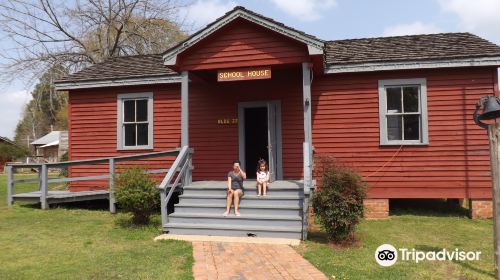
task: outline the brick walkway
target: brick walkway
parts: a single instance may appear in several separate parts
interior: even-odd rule
[[[193,253],[195,261],[193,269],[194,276],[196,280],[229,279],[266,279],[312,279],[316,280],[327,279],[327,277],[297,253],[294,249],[287,245],[250,244],[244,243],[204,242],[193,242]]]

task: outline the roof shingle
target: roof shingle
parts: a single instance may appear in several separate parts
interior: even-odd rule
[[[471,33],[442,33],[435,34],[400,36],[325,41],[325,62],[326,66],[357,64],[380,62],[378,63],[405,61],[438,60],[500,56],[500,47]],[[152,55],[140,55],[111,58],[103,62],[91,66],[79,72],[70,75],[57,81],[56,83],[102,80],[111,80],[165,76],[174,76],[179,74],[164,65],[161,53]]]
[[[441,33],[439,34],[417,35],[386,37],[355,39],[328,41],[325,46],[325,61],[327,65],[352,64],[376,62],[411,61],[422,60],[436,60],[466,58],[494,56],[500,56],[500,47],[488,41],[470,33]]]
[[[159,76],[178,75],[178,73],[164,66],[163,62],[162,55],[158,54],[152,55],[141,55],[117,57],[111,58],[101,63],[98,63],[61,79],[56,82],[88,81],[93,80],[107,80],[131,78],[150,77]]]

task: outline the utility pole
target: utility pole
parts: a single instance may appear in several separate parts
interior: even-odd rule
[[[488,133],[490,152],[490,161],[492,177],[493,193],[493,200],[494,244],[495,270],[496,279],[500,279],[500,234],[500,223],[499,219],[500,215],[500,169],[500,145],[500,123],[496,123],[488,125]]]
[[[473,118],[476,124],[482,128],[487,129],[488,133],[490,157],[491,175],[493,194],[492,200],[493,204],[494,239],[494,249],[495,271],[496,280],[500,280],[500,201],[500,139],[500,123],[483,123],[482,120],[494,120],[500,117],[500,99],[495,96],[485,96],[480,98],[479,102],[477,103]],[[483,108],[483,114],[477,115],[482,106]]]

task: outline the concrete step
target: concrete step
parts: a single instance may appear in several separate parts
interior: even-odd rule
[[[302,204],[303,197],[299,195],[276,195],[264,197],[259,197],[254,194],[248,194],[248,192],[240,199],[240,205],[244,206],[263,205],[275,204],[276,205],[297,206],[301,206]],[[205,194],[199,194],[193,195],[185,193],[181,195],[180,194],[179,199],[180,203],[189,203],[193,204],[200,203],[205,203],[209,202],[214,204],[218,204],[225,205],[226,201],[226,194],[219,195]]]
[[[240,205],[239,212],[243,215],[274,215],[299,216],[303,213],[300,206],[290,206],[267,204],[262,205],[252,205],[248,206],[244,205]],[[222,214],[225,210],[225,203],[218,203],[216,204],[208,201],[204,203],[189,203],[183,202],[175,205],[175,213],[195,213],[218,214]],[[230,210],[233,211],[233,208]]]
[[[267,226],[292,227],[301,227],[302,220],[300,216],[268,215],[254,214],[245,214],[240,212],[241,216],[235,216],[233,210],[229,215],[225,217],[221,213],[217,214],[195,213],[174,213],[169,216],[169,223],[209,224],[230,225]]]
[[[186,186],[182,189],[184,189],[184,194],[196,195],[201,194],[225,195],[227,192],[227,186],[222,186],[204,185],[202,186]],[[267,188],[267,192],[268,196],[295,195],[303,195],[303,188],[294,186],[285,186],[275,185]],[[250,186],[248,183],[245,187],[245,194],[257,194],[257,189],[254,184]]]
[[[264,226],[244,225],[207,224],[179,223],[169,223],[164,226],[164,230],[171,234],[201,235],[218,236],[234,236],[245,237],[249,236],[262,237],[273,237],[297,239],[301,239],[301,226],[295,227]]]

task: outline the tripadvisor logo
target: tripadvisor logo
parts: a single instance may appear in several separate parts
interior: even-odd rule
[[[397,261],[399,256],[400,261],[411,261],[417,263],[425,260],[430,261],[476,261],[480,259],[481,251],[464,251],[457,248],[450,250],[444,249],[437,251],[421,251],[414,249],[401,248],[397,249],[393,246],[389,244],[383,244],[376,249],[375,254],[375,260],[380,265],[386,267],[394,265]]]
[[[378,264],[385,267],[391,266],[395,264],[398,258],[398,253],[395,247],[389,244],[383,244],[378,247],[375,252],[375,259]]]

